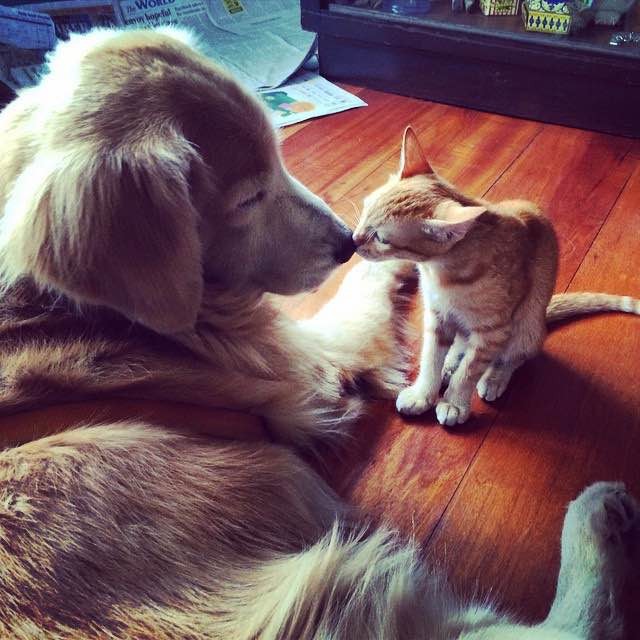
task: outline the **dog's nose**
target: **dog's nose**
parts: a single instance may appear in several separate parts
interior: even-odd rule
[[[345,263],[351,258],[355,251],[356,247],[350,233],[341,241],[340,245],[335,254],[335,258],[338,263]]]
[[[361,245],[366,243],[367,238],[367,234],[361,231],[356,230],[352,235],[352,239],[355,245],[356,249]]]

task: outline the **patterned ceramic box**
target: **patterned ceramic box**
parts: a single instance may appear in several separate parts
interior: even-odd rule
[[[519,10],[520,0],[480,0],[480,7],[483,14],[487,16],[504,15],[517,15]]]
[[[571,14],[568,6],[564,1],[542,0],[524,0],[522,13],[525,29],[529,31],[535,31],[549,33],[565,34],[570,31],[571,21]]]

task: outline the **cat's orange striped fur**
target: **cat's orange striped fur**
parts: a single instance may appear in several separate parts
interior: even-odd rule
[[[370,260],[405,259],[416,262],[419,267],[425,305],[423,343],[419,373],[415,382],[398,395],[397,408],[402,413],[419,415],[435,405],[438,422],[452,426],[468,419],[474,387],[485,400],[494,400],[504,392],[515,369],[539,352],[545,338],[548,323],[578,314],[602,311],[622,311],[640,313],[640,302],[629,297],[590,293],[552,295],[557,271],[558,251],[556,236],[551,223],[534,204],[521,200],[504,201],[496,204],[467,196],[435,174],[425,157],[415,133],[409,126],[403,137],[400,172],[366,198],[363,215],[354,234],[359,254]],[[448,379],[448,388],[441,399],[440,394],[442,383]]]

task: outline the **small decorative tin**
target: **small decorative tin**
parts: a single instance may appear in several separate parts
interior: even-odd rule
[[[519,10],[520,0],[480,0],[480,8],[483,14],[487,16],[496,16],[517,15]]]
[[[572,17],[568,4],[564,1],[544,0],[524,0],[522,13],[525,30],[549,33],[566,34],[570,32]]]

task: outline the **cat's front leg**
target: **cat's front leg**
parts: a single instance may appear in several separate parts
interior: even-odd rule
[[[502,351],[509,338],[509,331],[505,326],[497,329],[482,328],[471,332],[465,353],[456,370],[452,376],[443,398],[436,407],[436,415],[440,424],[451,426],[465,422],[469,417],[472,397],[476,386],[482,375],[487,368]]]
[[[418,376],[413,384],[402,391],[397,398],[396,405],[398,412],[407,415],[418,415],[425,412],[435,405],[438,399],[442,380],[442,371],[446,355],[453,339],[453,332],[451,328],[441,322],[436,314],[426,306],[424,313],[424,321],[423,338]]]

